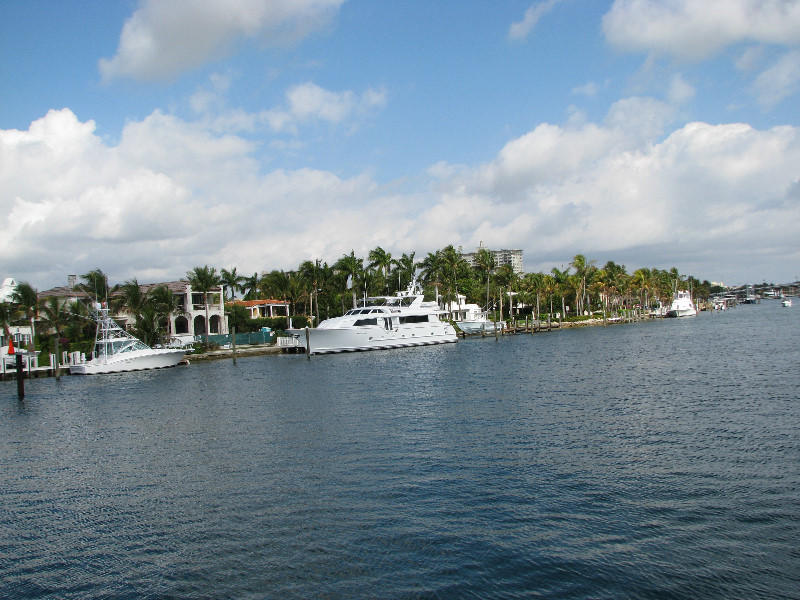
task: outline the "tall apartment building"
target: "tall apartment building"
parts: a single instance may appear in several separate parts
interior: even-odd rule
[[[476,261],[478,253],[481,249],[489,250],[494,255],[495,263],[497,267],[508,264],[516,274],[521,275],[524,273],[523,266],[523,251],[520,249],[511,249],[493,250],[483,247],[482,242],[475,252],[463,253],[462,248],[459,246],[459,254],[472,267],[476,266]]]

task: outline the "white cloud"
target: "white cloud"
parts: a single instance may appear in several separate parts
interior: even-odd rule
[[[296,131],[297,124],[317,120],[327,121],[333,125],[385,106],[387,94],[385,90],[370,89],[359,96],[353,91],[334,92],[323,88],[310,81],[288,89],[286,96],[288,106],[267,111],[261,117],[274,131]]]
[[[127,77],[144,80],[168,79],[188,70],[224,56],[242,39],[254,39],[266,45],[284,45],[294,43],[329,23],[344,0],[224,0],[142,0],[140,6],[126,22],[122,31],[117,52],[111,59],[100,59],[99,68],[104,80]]]
[[[763,62],[765,55],[765,46],[750,46],[744,50],[740,56],[735,62],[736,68],[741,71],[751,71],[759,67]]]
[[[572,93],[578,95],[583,95],[589,97],[594,97],[597,93],[598,89],[598,85],[593,82],[587,82],[586,84],[576,87],[572,89]]]
[[[706,58],[731,45],[746,42],[792,45],[800,43],[800,2],[793,0],[675,0],[668,2],[657,0],[616,0],[603,19],[603,28],[609,43],[623,50],[672,56],[685,60],[698,60]]]
[[[99,266],[115,280],[182,277],[193,266],[204,264],[238,264],[242,272],[294,266],[313,251],[325,256],[341,254],[368,228],[371,217],[355,207],[358,203],[379,201],[375,185],[367,176],[344,180],[326,172],[309,169],[261,174],[259,164],[251,158],[252,144],[236,136],[214,134],[201,123],[189,123],[157,111],[144,120],[127,124],[117,146],[108,146],[94,134],[94,122],[80,123],[70,110],[52,111],[32,124],[28,131],[0,131],[0,215],[0,249],[6,270],[41,287],[62,284],[66,273],[82,273]],[[400,206],[384,227],[375,229],[376,235],[388,235],[392,222],[403,223]],[[342,224],[334,229],[326,230],[329,220]]]
[[[458,219],[454,235],[468,247],[483,241],[491,246],[526,248],[526,264],[558,255],[562,262],[577,252],[647,266],[687,263],[699,266],[698,275],[712,277],[724,268],[740,277],[744,271],[765,268],[752,264],[762,248],[767,254],[779,248],[796,248],[796,223],[800,222],[800,206],[790,196],[800,177],[800,129],[782,126],[763,132],[742,124],[716,125],[689,123],[661,141],[637,139],[618,117],[609,115],[604,126],[588,123],[575,129],[542,124],[526,135],[509,142],[492,162],[468,171],[460,170],[441,182],[444,191],[441,203],[429,211],[428,218]],[[779,252],[768,267],[790,270],[800,253],[792,249],[784,259]],[[448,174],[446,165],[438,166],[437,173]]]
[[[695,90],[693,86],[684,80],[680,74],[675,74],[670,82],[668,93],[668,97],[670,102],[677,105],[682,104],[693,98],[695,94]]]
[[[526,38],[541,18],[553,9],[553,7],[561,0],[546,0],[532,4],[526,11],[522,21],[514,23],[509,27],[508,38],[514,40]]]
[[[295,268],[302,260],[317,258],[331,262],[352,249],[362,256],[379,244],[394,254],[416,251],[418,256],[451,243],[469,248],[482,241],[490,246],[524,248],[528,267],[548,261],[561,265],[579,251],[593,258],[643,266],[672,266],[708,278],[762,276],[762,255],[770,255],[768,268],[792,274],[799,258],[796,241],[800,210],[797,200],[800,177],[800,129],[788,126],[759,131],[745,124],[690,123],[663,136],[672,108],[651,98],[627,98],[615,104],[601,124],[583,121],[567,126],[544,124],[509,142],[486,164],[469,166],[438,163],[428,169],[429,186],[400,193],[386,189],[365,174],[345,180],[327,171],[311,169],[266,171],[253,157],[255,146],[238,136],[217,134],[204,122],[190,123],[158,111],[125,127],[118,145],[110,145],[95,134],[93,122],[81,123],[70,110],[52,111],[24,131],[0,130],[0,216],[0,251],[7,274],[41,287],[63,284],[66,275],[100,267],[117,283],[135,277],[144,282],[177,278],[196,265],[236,266],[244,274],[275,268]]]
[[[762,106],[770,108],[778,104],[785,99],[800,90],[800,51],[796,50],[785,54],[773,65],[758,75],[753,85],[753,90]]]

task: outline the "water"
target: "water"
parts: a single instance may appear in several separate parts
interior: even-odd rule
[[[27,381],[25,401],[17,400],[15,382],[0,383],[0,598],[78,598],[800,598],[800,349],[800,310],[765,302],[698,318],[487,339],[469,339],[445,346],[331,356],[272,356],[206,363],[156,372]]]

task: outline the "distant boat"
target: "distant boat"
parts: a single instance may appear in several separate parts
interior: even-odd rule
[[[162,349],[152,348],[120,327],[110,316],[107,305],[97,303],[93,311],[97,324],[94,357],[91,361],[70,365],[70,373],[80,375],[101,374],[154,369],[176,366],[185,354],[185,349]]]
[[[505,323],[489,320],[487,311],[483,311],[479,305],[472,303],[461,304],[460,301],[458,305],[451,304],[449,313],[455,324],[464,334],[469,335],[481,333],[494,333],[496,328],[499,332]],[[460,300],[464,296],[459,296]]]
[[[440,319],[442,313],[435,301],[424,301],[421,286],[414,280],[407,290],[399,292],[394,296],[386,296],[366,298],[360,307],[348,311],[342,316],[323,320],[317,328],[287,329],[287,333],[295,338],[297,346],[304,347],[309,355],[316,354],[361,351],[457,342],[456,330],[447,322]]]
[[[697,310],[688,291],[677,291],[668,311],[667,311],[666,316],[670,318],[696,316],[697,314]]]
[[[790,298],[783,298],[781,303],[783,307],[790,307],[792,306],[792,302]]]
[[[758,299],[754,293],[750,292],[748,292],[745,298],[742,302],[742,304],[756,304],[758,303]]]

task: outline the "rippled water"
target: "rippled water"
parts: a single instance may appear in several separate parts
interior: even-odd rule
[[[800,310],[766,302],[698,318],[464,341],[446,346],[331,356],[272,356],[207,363],[157,372],[27,381],[25,401],[18,401],[14,382],[0,383],[0,598],[800,598],[800,349]]]

